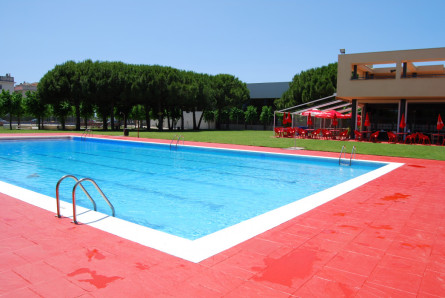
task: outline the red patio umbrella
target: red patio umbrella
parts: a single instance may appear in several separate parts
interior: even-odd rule
[[[307,110],[301,113],[302,116],[307,116],[309,115],[316,116],[323,113],[323,111],[316,109],[309,109],[311,110]]]
[[[283,112],[283,122],[282,120],[283,125],[287,124],[288,122],[287,121],[286,112]]]
[[[357,127],[360,127],[361,125],[361,115],[357,115]]]
[[[287,118],[287,123],[291,124],[292,122],[292,118],[291,113],[288,113]]]
[[[307,117],[308,117],[307,120],[307,125],[308,127],[312,125],[313,124],[312,121],[311,117],[311,113],[309,113]]]
[[[438,131],[442,129],[444,126],[444,124],[441,118],[440,113],[438,116],[437,125],[437,129]]]
[[[405,116],[404,118],[404,114],[403,112],[399,126],[402,130],[403,129],[406,127]]]
[[[369,127],[370,125],[370,123],[368,113],[366,113],[366,116],[364,124],[365,127]]]

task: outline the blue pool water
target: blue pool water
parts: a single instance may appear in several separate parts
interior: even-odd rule
[[[169,145],[117,141],[101,139],[89,139],[85,140],[75,137],[71,139],[55,140],[35,140],[1,141],[0,146],[0,180],[12,184],[54,197],[56,183],[63,175],[72,174],[79,178],[88,177],[95,180],[116,208],[116,217],[171,234],[193,240],[295,201],[378,168],[386,164],[355,161],[352,167],[338,165],[338,160],[307,157],[181,146],[171,151]],[[70,202],[74,180],[66,179],[60,186],[61,199]],[[110,209],[89,183],[84,185],[96,200],[100,212],[110,214]],[[92,205],[79,188],[76,193],[79,205],[92,209]]]

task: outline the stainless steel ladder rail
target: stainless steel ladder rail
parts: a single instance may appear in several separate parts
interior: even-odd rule
[[[83,189],[82,182],[87,181],[91,182],[99,192],[105,200],[111,209],[112,211],[112,216],[115,217],[115,210],[113,206],[106,196],[94,180],[90,178],[83,178],[76,182],[76,183],[73,188],[72,194],[73,204],[73,223],[78,224],[77,220],[76,211],[76,200],[75,196],[76,192],[76,188],[80,185]]]
[[[182,139],[183,144],[184,146],[184,141],[185,141],[184,137],[180,135],[178,136],[179,135],[175,135],[170,143],[170,151],[172,146],[172,145],[175,140],[176,140],[175,147],[176,149],[177,147],[177,146],[181,139]]]
[[[355,156],[356,152],[356,148],[354,145],[351,152],[350,161],[349,165],[353,164],[352,163],[352,160]]]
[[[342,157],[345,157],[346,151],[345,153],[346,149],[346,146],[343,145],[340,153],[339,160],[339,166],[341,163]]]
[[[81,138],[82,140],[87,137],[90,136],[94,135],[93,134],[91,129],[88,128],[86,129],[85,130],[81,136]]]
[[[342,158],[345,159],[346,159],[346,146],[343,145],[340,153],[339,160],[339,165],[341,165]],[[353,165],[352,164],[352,160],[355,156],[356,152],[356,146],[353,146],[350,156],[349,162],[349,166]]]
[[[59,188],[59,187],[62,181],[67,178],[71,178],[75,180],[77,184],[78,181],[79,183],[79,179],[73,175],[66,175],[59,179],[58,183],[57,181],[56,190],[56,194],[57,212],[57,217],[61,219],[60,208]],[[81,187],[84,192],[93,204],[94,210],[95,212],[97,209],[97,207],[95,202],[92,198],[91,196],[85,188],[84,188],[82,184]]]
[[[182,139],[182,143],[184,146],[184,142],[185,140],[183,136],[179,135],[179,136],[176,143],[176,148],[177,146],[181,139]]]

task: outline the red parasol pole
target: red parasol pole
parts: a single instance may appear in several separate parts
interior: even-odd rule
[[[307,117],[308,117],[307,120],[307,125],[309,128],[312,124],[311,113],[309,113]]]

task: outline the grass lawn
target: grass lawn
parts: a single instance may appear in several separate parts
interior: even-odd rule
[[[182,132],[174,131],[152,131],[148,132],[144,131],[138,132],[141,138],[171,139],[176,135],[182,135],[186,141],[192,141],[246,145],[281,148],[286,148],[295,146],[310,150],[334,152],[340,152],[343,145],[347,147],[347,152],[351,152],[352,146],[356,145],[357,153],[362,154],[403,157],[408,157],[438,160],[445,160],[445,146],[413,145],[363,142],[302,139],[275,138],[272,131],[206,131],[186,131]],[[0,133],[39,133],[43,132],[48,133],[62,131],[38,130],[16,130],[0,129]],[[110,135],[117,135],[122,136],[124,132],[114,132],[97,130],[92,132],[95,134]],[[130,136],[137,137],[138,131],[130,131]],[[66,132],[75,132],[73,131],[63,131]]]

